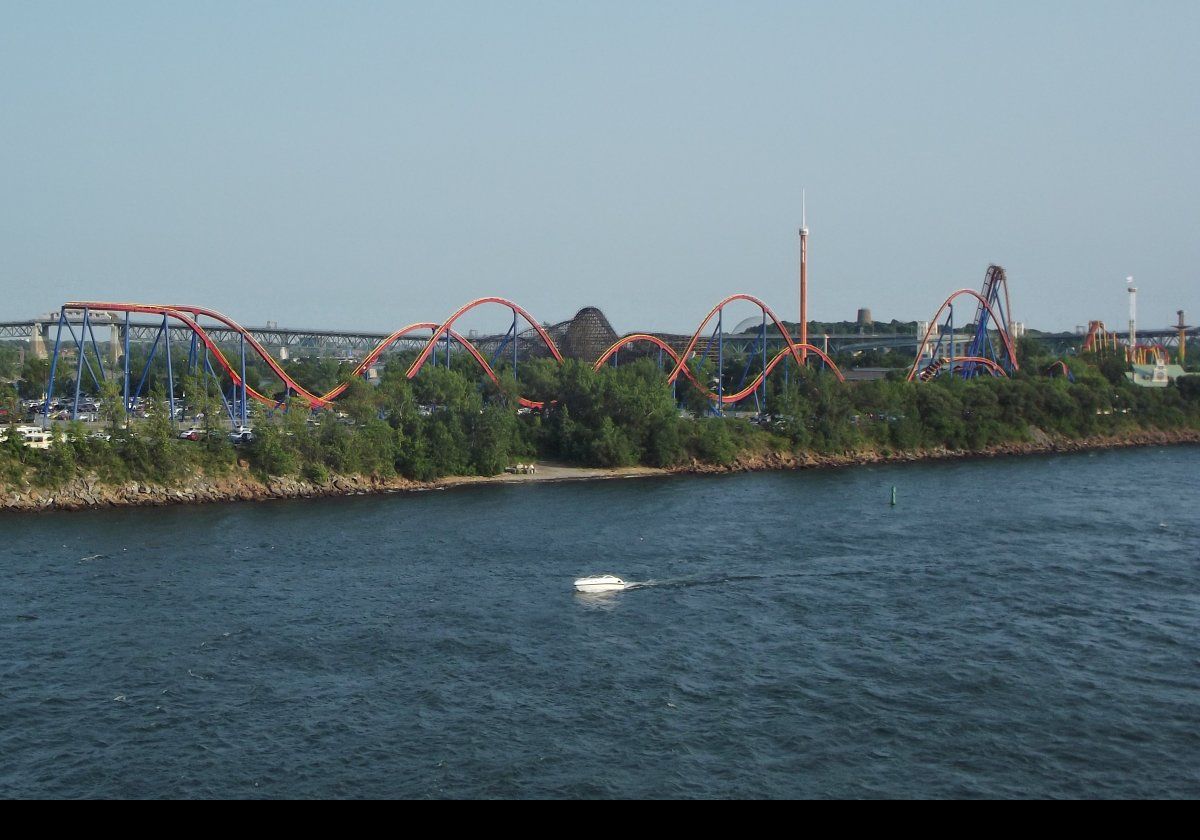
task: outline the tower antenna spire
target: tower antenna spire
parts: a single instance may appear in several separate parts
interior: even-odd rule
[[[799,232],[801,253],[800,257],[799,298],[799,333],[801,346],[800,353],[800,359],[802,364],[806,362],[808,353],[807,348],[808,338],[807,295],[807,249],[808,231],[806,219],[806,190],[802,190],[802,225]]]
[[[1127,289],[1129,294],[1129,359],[1130,363],[1137,363],[1136,315],[1136,300],[1137,288],[1134,284],[1134,278],[1130,276],[1126,278]]]

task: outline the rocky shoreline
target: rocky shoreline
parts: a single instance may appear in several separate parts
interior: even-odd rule
[[[588,480],[681,474],[721,474],[757,471],[831,468],[876,464],[905,463],[935,460],[986,458],[1077,452],[1117,448],[1200,444],[1200,430],[1139,431],[1114,437],[1056,438],[1037,432],[1033,441],[997,445],[981,450],[955,450],[940,448],[911,451],[862,451],[832,454],[777,452],[741,455],[727,466],[694,461],[671,469],[642,468],[595,469],[561,467],[542,471],[536,476],[450,477],[425,483],[397,477],[386,479],[354,475],[330,477],[326,482],[315,483],[289,477],[271,477],[264,481],[244,468],[219,476],[199,476],[178,485],[166,486],[131,481],[119,484],[104,484],[95,476],[79,477],[54,490],[27,486],[0,490],[0,511],[25,512],[269,500],[361,495],[444,489],[457,486],[544,481]]]
[[[878,464],[910,463],[935,460],[957,460],[1083,452],[1107,449],[1200,444],[1200,430],[1178,429],[1174,430],[1142,430],[1117,436],[1096,436],[1074,439],[1051,436],[1037,431],[1032,441],[1001,444],[978,450],[938,448],[898,451],[861,451],[842,454],[789,453],[744,454],[728,466],[698,463],[669,471],[702,474],[778,470],[831,468]]]

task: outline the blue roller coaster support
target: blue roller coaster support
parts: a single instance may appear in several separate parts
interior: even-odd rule
[[[762,348],[761,357],[763,376],[762,387],[762,399],[759,408],[759,412],[762,413],[766,411],[768,394],[766,373],[767,367],[767,328],[766,323],[767,321],[765,309],[762,316],[761,336]]]
[[[244,333],[240,338],[240,410],[241,424],[244,428],[248,422],[248,411],[247,394],[246,371],[245,338]]]
[[[236,422],[233,407],[226,398],[220,382],[220,378],[212,366],[207,346],[204,353],[204,368],[207,376],[211,376],[217,387],[217,391],[220,396],[225,411],[231,423]],[[205,383],[205,389],[207,394],[207,377]]]
[[[170,331],[168,317],[164,312],[162,329],[164,338],[165,356],[168,380],[168,402],[172,426],[176,423],[175,394],[174,379],[172,361]]]
[[[129,390],[130,386],[130,313],[126,311],[124,321],[123,344],[123,396],[126,418],[128,419],[132,409]]]
[[[197,360],[197,349],[198,336],[193,332],[190,341],[189,352],[186,373],[189,375],[193,375]]]
[[[954,341],[955,337],[954,324],[954,306],[951,302],[949,309],[949,360],[950,358],[948,373],[953,376],[954,368],[955,348]]]
[[[494,368],[498,360],[508,347],[511,341],[514,346],[514,357],[515,359],[516,328],[516,319],[514,315],[514,323],[506,332],[505,336],[492,355],[488,364]]]
[[[62,332],[66,318],[65,309],[60,308],[60,317],[58,323],[55,344],[48,379],[45,402],[43,408],[43,429],[47,428],[49,420],[49,410],[53,395],[56,373],[61,346]]]
[[[158,349],[159,341],[165,333],[161,325],[151,346],[145,365],[139,379],[138,385],[130,400],[131,406],[142,394],[147,380],[151,365]]]
[[[96,357],[99,376],[98,380],[95,371],[91,370],[89,365],[89,371],[98,390],[102,382],[106,380],[107,376],[104,367],[103,358],[99,350],[94,331],[94,327],[89,320],[88,330],[88,334],[90,338],[93,352]]]
[[[718,312],[717,334],[718,346],[718,362],[717,371],[718,385],[717,392],[718,398],[713,412],[719,415],[723,414],[723,381],[724,365],[723,342],[723,306]]]
[[[71,414],[71,421],[77,420],[78,407],[83,367],[86,361],[85,354],[85,346],[81,338],[89,326],[89,311],[84,308],[80,339],[76,338],[77,354],[77,367],[73,400]],[[73,339],[75,333],[68,323]]]

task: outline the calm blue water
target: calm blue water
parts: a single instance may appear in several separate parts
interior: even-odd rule
[[[1199,796],[1200,781],[1200,447],[801,473],[482,488],[374,498],[0,517],[0,797],[276,797]],[[573,576],[609,570],[650,585],[600,600],[573,595]],[[886,504],[893,483],[901,504]]]

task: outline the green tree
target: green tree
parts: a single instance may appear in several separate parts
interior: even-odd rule
[[[101,383],[99,410],[100,417],[109,427],[110,433],[115,435],[121,426],[125,425],[126,415],[123,395],[119,385],[115,381],[107,380]]]
[[[966,445],[966,430],[963,422],[961,401],[956,390],[938,381],[923,384],[917,391],[916,405],[923,431],[924,442],[931,446],[941,445],[952,448],[960,448]]]
[[[255,427],[253,440],[247,450],[253,465],[262,473],[269,476],[286,476],[295,474],[299,464],[295,449],[288,445],[284,432],[279,426],[269,423],[263,423]]]
[[[20,362],[21,354],[18,348],[9,344],[0,344],[0,380],[10,380],[16,378],[20,371]]]
[[[2,422],[6,423],[11,426],[17,425],[23,418],[23,413],[17,390],[4,383],[0,383],[0,410],[3,414]]]
[[[379,396],[376,389],[359,377],[355,377],[349,381],[346,389],[337,399],[337,409],[343,412],[358,425],[364,425],[373,419],[377,419],[379,411]]]
[[[492,405],[486,407],[476,417],[471,430],[470,458],[473,471],[481,475],[491,475],[501,472],[509,462],[516,438],[516,417],[512,410],[504,406]]]
[[[39,399],[45,396],[47,384],[49,379],[50,363],[48,359],[27,356],[21,371],[19,383],[19,391],[21,399]]]
[[[730,421],[723,418],[709,417],[696,420],[690,427],[691,435],[687,446],[699,460],[724,465],[731,464],[739,452],[729,428]]]

